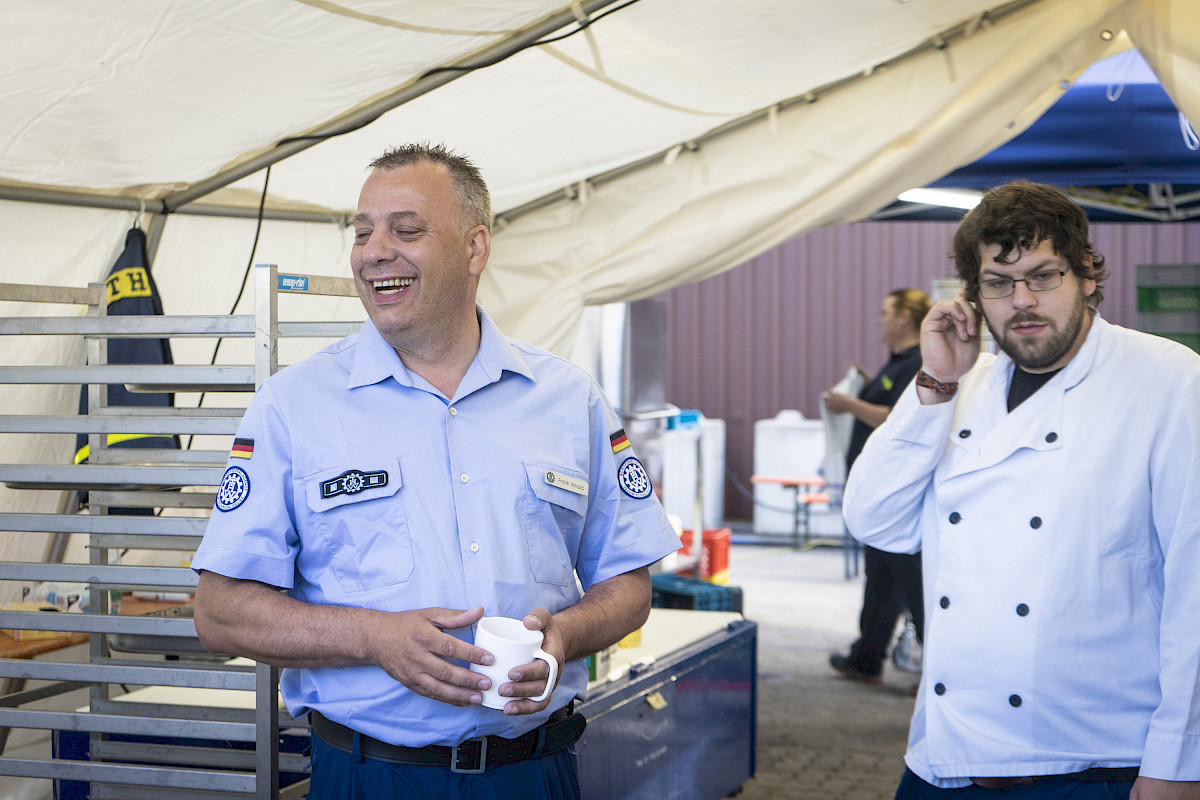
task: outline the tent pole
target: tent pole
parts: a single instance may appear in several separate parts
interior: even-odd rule
[[[167,213],[166,205],[162,199],[144,199],[93,192],[46,189],[34,187],[0,185],[0,200],[6,200],[115,210],[140,211],[150,214],[161,215]],[[325,223],[346,226],[350,224],[351,213],[331,210],[311,209],[272,208],[268,205],[263,214],[264,220]],[[172,213],[200,216],[255,219],[259,216],[257,207],[209,203],[194,203],[185,207],[175,209]]]
[[[334,118],[304,133],[303,138],[288,141],[165,198],[164,207],[169,212],[321,142],[327,137],[368,124],[383,114],[469,73],[471,64],[488,63],[505,58],[545,36],[577,21],[573,4],[522,30],[457,60],[436,71],[428,71],[410,83],[352,111]],[[579,4],[588,15],[618,0],[583,0]]]

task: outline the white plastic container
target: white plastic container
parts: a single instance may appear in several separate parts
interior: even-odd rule
[[[678,517],[686,529],[694,529],[696,517],[697,467],[697,442],[699,438],[703,528],[718,528],[724,526],[725,420],[700,417],[698,426],[665,430],[661,439],[663,449],[662,502],[667,513]]]

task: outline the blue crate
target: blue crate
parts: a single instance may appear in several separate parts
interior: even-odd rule
[[[740,587],[713,584],[699,579],[665,574],[652,576],[652,606],[659,608],[742,612],[742,591]]]

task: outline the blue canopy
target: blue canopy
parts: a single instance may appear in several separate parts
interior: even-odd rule
[[[1135,49],[1094,64],[1052,107],[1028,129],[994,151],[930,184],[929,188],[985,189],[1020,178],[1064,187],[1087,208],[1091,218],[1099,220],[1178,220],[1200,215],[1200,205],[1189,209],[1189,204],[1200,203],[1200,140]],[[963,212],[897,203],[880,213],[879,218],[930,219],[957,218]]]

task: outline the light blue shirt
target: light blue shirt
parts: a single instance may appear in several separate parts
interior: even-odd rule
[[[597,385],[580,368],[552,354],[504,337],[480,308],[481,344],[475,359],[451,400],[405,366],[368,320],[362,331],[273,376],[255,394],[237,436],[250,441],[250,458],[233,456],[193,568],[282,587],[299,601],[399,611],[431,607],[466,609],[482,606],[487,614],[520,618],[538,606],[555,613],[576,603],[590,586],[655,562],[680,544],[630,447],[615,453],[609,437],[621,427]],[[513,717],[483,707],[459,708],[417,695],[376,667],[286,669],[281,679],[282,696],[294,717],[314,708],[332,720],[379,739],[404,746],[451,745],[481,734],[518,735],[535,727],[587,687],[587,668],[581,659],[566,664],[550,705],[542,714]],[[470,642],[474,631],[466,629],[451,633]]]

